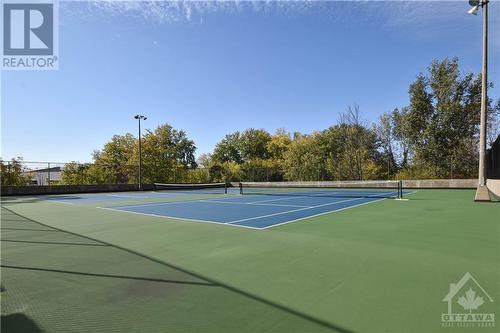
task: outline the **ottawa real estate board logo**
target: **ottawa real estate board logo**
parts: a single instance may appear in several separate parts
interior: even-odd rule
[[[459,328],[468,328],[495,327],[495,314],[491,311],[493,308],[493,299],[468,271],[457,283],[450,283],[448,294],[444,297],[442,301],[447,303],[448,309],[447,313],[441,314],[441,322],[443,327]]]
[[[1,26],[2,32],[2,70],[53,70],[58,69],[58,3],[55,1],[41,1],[33,0],[29,1],[17,0],[2,0],[1,12],[2,22]]]

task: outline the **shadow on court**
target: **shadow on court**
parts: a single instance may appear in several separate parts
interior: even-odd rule
[[[109,331],[146,332],[265,332],[353,332],[348,329],[240,289],[164,261],[114,245],[52,227],[20,215],[5,206],[2,210],[2,282],[7,291],[2,293],[2,330],[5,322],[7,328],[18,327],[23,332],[60,331],[105,332]],[[170,257],[175,258],[175,252]]]
[[[15,314],[3,315],[1,317],[1,331],[4,333],[17,333],[21,332],[26,333],[39,333],[43,332],[38,326],[35,321],[34,321],[25,315],[21,313],[13,313]]]
[[[45,200],[38,196],[19,196],[15,197],[11,196],[2,196],[1,198],[2,204],[3,206],[7,206],[12,204],[23,203],[34,203],[39,202]]]

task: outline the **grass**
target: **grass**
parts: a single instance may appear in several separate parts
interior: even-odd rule
[[[386,200],[265,230],[255,230],[119,213],[96,208],[100,203],[89,205],[68,205],[35,199],[5,200],[2,211],[2,284],[6,291],[2,292],[2,329],[6,332],[23,331],[70,332],[107,331],[150,332],[437,332],[475,331],[470,328],[441,328],[441,315],[448,309],[443,300],[452,282],[456,282],[467,272],[471,272],[496,302],[484,305],[481,310],[500,313],[500,205],[473,203],[474,192],[467,190],[420,190],[407,201]],[[495,331],[495,328],[480,328],[480,332]]]

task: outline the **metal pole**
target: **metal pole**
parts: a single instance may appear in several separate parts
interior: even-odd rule
[[[387,180],[391,179],[390,178],[390,157],[388,154],[387,159]]]
[[[479,168],[478,186],[475,197],[475,201],[490,201],[489,192],[486,186],[485,168],[486,146],[487,115],[487,64],[488,20],[488,0],[483,0],[481,4],[483,9],[483,37],[482,60],[482,80],[481,103],[480,126]]]
[[[142,161],[141,142],[141,117],[138,117],[139,138],[139,190],[142,191]]]

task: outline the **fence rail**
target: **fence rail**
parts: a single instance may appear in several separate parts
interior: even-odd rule
[[[138,165],[99,164],[93,163],[34,161],[15,160],[7,161],[0,159],[2,186],[42,186],[65,185],[89,185],[112,184],[137,184],[139,180]],[[195,168],[188,168],[182,165],[143,165],[142,172],[143,183],[153,183],[157,182],[172,183],[197,183],[243,181],[281,181],[285,180],[284,172],[277,168],[266,168],[243,166],[236,171],[231,169],[226,165],[214,165],[208,168],[201,167]],[[314,180],[328,180],[318,173]]]
[[[10,161],[0,160],[0,174],[2,186],[43,186],[66,185],[102,185],[125,184],[138,184],[138,165],[130,165],[68,162],[50,162],[28,161],[16,159]],[[292,178],[287,176],[283,170],[276,166],[265,167],[246,165],[215,164],[209,167],[188,168],[182,165],[144,165],[142,171],[142,184],[163,183],[199,183],[222,182],[271,182],[294,181],[330,181],[363,180],[361,179],[343,179],[324,170],[310,170],[305,174],[297,174]],[[466,184],[459,180],[449,184]],[[429,180],[416,186],[417,187],[424,186]],[[412,187],[414,181],[409,182],[407,187]],[[470,187],[468,183],[464,187]],[[429,186],[434,188],[435,184]]]
[[[137,167],[130,165],[109,165],[90,163],[64,162],[47,162],[16,160],[14,159],[9,161],[0,160],[1,174],[1,184],[5,186],[33,186],[70,185],[117,184],[129,184],[137,182]]]

